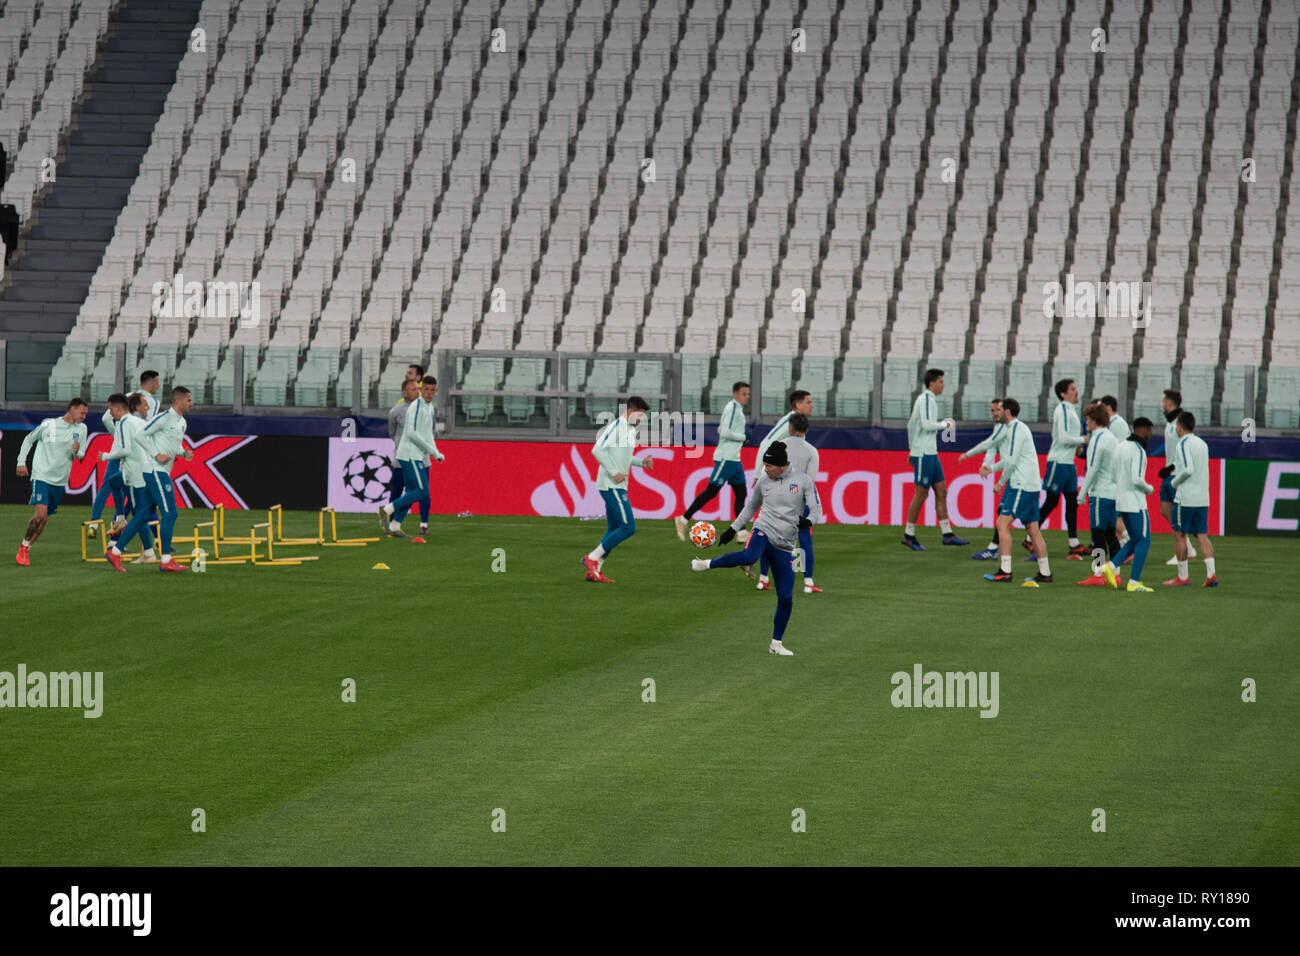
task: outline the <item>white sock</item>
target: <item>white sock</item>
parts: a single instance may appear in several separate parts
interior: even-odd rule
[[[591,560],[599,562],[602,561],[606,553],[602,546],[598,544],[595,549],[590,552],[588,556]]]
[[[809,577],[804,577],[804,583],[805,587],[810,587],[814,585],[813,578]]]
[[[939,523],[942,534],[947,535],[952,534],[952,529],[949,521],[946,519],[939,522]]]
[[[171,555],[166,553],[162,554],[162,563],[167,563],[171,561]]]
[[[1189,577],[1188,567],[1188,563],[1185,559],[1178,562],[1178,577],[1181,579],[1185,579]]]
[[[1040,573],[1046,576],[1051,574],[1049,561],[1048,557],[1044,556],[1037,559],[1037,561]]]
[[[429,525],[425,522],[421,522],[419,526],[422,531],[427,530],[428,526]]]
[[[1069,537],[1068,544],[1070,548],[1076,548],[1080,546],[1080,540],[1076,537]]]
[[[384,505],[383,508],[384,512],[388,515],[392,515],[395,510],[391,502]]]
[[[23,539],[22,544],[22,548],[29,548],[31,544],[30,540],[26,539]]]
[[[115,545],[110,549],[114,555],[120,556],[123,552]]]
[[[761,583],[768,583],[769,576],[765,574],[760,574],[760,579],[759,579]]]
[[[151,558],[155,556],[154,550],[152,547],[147,549],[143,551],[144,556],[151,557]],[[115,546],[114,550],[119,554],[121,553]]]
[[[988,550],[995,552],[999,551],[1000,545],[995,542],[988,545]]]
[[[908,536],[915,536],[916,527],[914,523],[909,522],[905,526],[905,534]]]
[[[1207,579],[1212,578],[1216,576],[1215,567],[1215,559],[1212,557],[1208,557],[1203,560],[1206,568],[1206,575]]]
[[[1004,573],[1011,573],[1011,557],[1008,555],[1001,555],[1000,560],[1000,570]]]

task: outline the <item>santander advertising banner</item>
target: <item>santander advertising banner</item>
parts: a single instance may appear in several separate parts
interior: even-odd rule
[[[432,512],[577,517],[604,516],[604,505],[596,488],[598,469],[589,444],[447,440],[438,443],[447,460],[430,465]],[[913,492],[912,471],[905,451],[822,450],[816,483],[827,521],[847,524],[902,525]],[[635,456],[653,460],[653,469],[631,468],[628,494],[637,518],[664,519],[680,515],[707,482],[712,466],[712,448],[673,447],[638,447]],[[391,478],[393,445],[388,439],[331,439],[329,453],[328,504],[339,511],[368,512],[387,500],[387,485]],[[947,479],[949,516],[957,527],[993,527],[998,503],[992,479],[979,478],[979,456],[959,464],[957,452],[939,455]],[[1223,461],[1212,461],[1210,531],[1220,535],[1223,524]],[[727,487],[697,515],[704,520],[730,519],[733,512],[731,490]],[[1168,532],[1168,524],[1160,517],[1158,496],[1148,498],[1153,532]],[[751,485],[757,448],[744,448],[741,455]],[[1162,458],[1149,461],[1147,480],[1158,488]],[[924,508],[923,522],[937,524],[932,495]],[[1060,509],[1045,523],[1048,529],[1060,527]],[[1081,507],[1080,527],[1087,527],[1086,511]]]

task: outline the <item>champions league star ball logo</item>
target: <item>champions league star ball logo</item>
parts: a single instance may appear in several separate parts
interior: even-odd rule
[[[387,499],[389,485],[392,478],[392,467],[390,461],[383,455],[373,451],[363,451],[356,454],[347,460],[344,466],[344,482],[349,492],[356,498],[368,504],[375,504]]]

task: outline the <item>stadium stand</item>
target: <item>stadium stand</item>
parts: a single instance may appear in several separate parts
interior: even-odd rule
[[[1050,381],[1069,374],[1087,395],[1116,392],[1124,408],[1156,409],[1161,389],[1179,383],[1196,415],[1224,425],[1261,413],[1264,427],[1300,426],[1300,204],[1293,204],[1299,22],[1295,0],[910,0],[522,0],[422,3],[415,0],[205,0],[189,20],[207,39],[169,47],[180,58],[108,242],[46,249],[39,241],[74,243],[52,214],[98,223],[115,200],[99,185],[42,184],[38,159],[57,150],[92,142],[102,83],[118,83],[115,55],[146,11],[162,5],[180,25],[184,3],[7,1],[0,24],[0,66],[10,78],[0,112],[0,136],[17,158],[5,195],[32,222],[4,284],[0,332],[49,331],[67,339],[47,381],[50,399],[111,385],[114,345],[126,343],[129,371],[152,365],[188,382],[204,402],[349,406],[357,370],[368,406],[393,401],[402,367],[453,350],[591,353],[567,381],[592,391],[659,388],[657,374],[600,361],[603,353],[681,353],[683,403],[715,412],[760,355],[763,415],[780,414],[786,389],[805,387],[831,416],[905,418],[924,366],[946,367],[955,414],[980,419],[997,390],[1020,396],[1025,419],[1044,420]],[[543,358],[483,358],[465,364],[464,389],[536,391],[554,372]],[[231,290],[241,308],[157,314],[155,286],[176,276]],[[466,396],[467,419],[521,422],[544,413],[528,397]],[[94,272],[86,288],[69,281],[73,268]],[[151,60],[145,86],[169,67]],[[124,155],[107,178],[122,186]],[[244,346],[241,382],[231,346]]]

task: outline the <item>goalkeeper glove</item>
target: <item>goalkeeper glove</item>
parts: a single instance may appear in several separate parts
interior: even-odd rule
[[[798,522],[798,527],[801,529],[810,529],[812,526],[812,521],[807,517],[801,517]]]
[[[1168,478],[1173,473],[1174,469],[1174,465],[1167,465],[1162,467],[1158,473],[1159,477],[1162,479]]]
[[[728,527],[719,538],[718,545],[721,546],[728,544],[737,537],[734,528]]]

